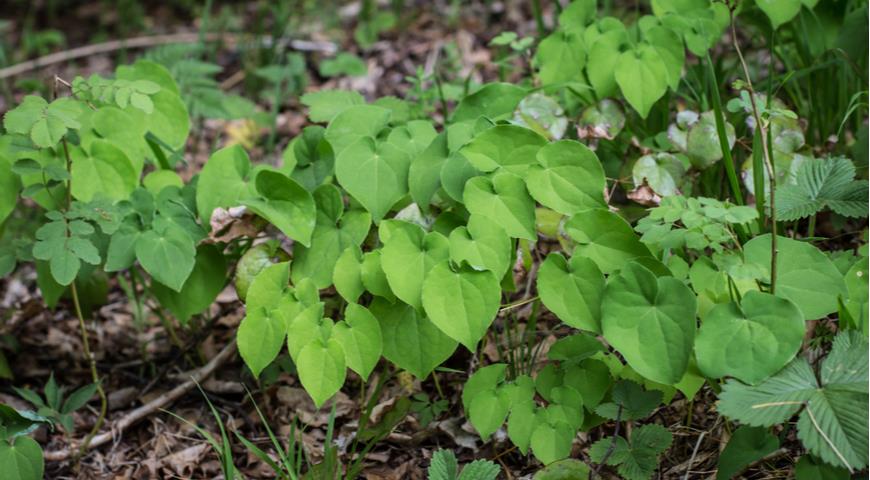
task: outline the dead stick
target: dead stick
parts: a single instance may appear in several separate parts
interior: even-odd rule
[[[123,49],[143,48],[176,43],[197,43],[200,39],[199,34],[194,32],[151,36],[143,36],[94,44],[54,53],[7,67],[0,70],[0,79],[12,77],[33,70],[64,62],[99,54],[112,52]],[[290,47],[295,50],[304,51],[317,51],[331,54],[337,50],[337,46],[329,42],[320,42],[300,40],[289,40]],[[238,42],[244,35],[220,34],[211,34],[206,36],[207,41],[222,39],[232,42]],[[272,37],[267,37],[262,40],[267,44],[272,42]]]
[[[159,410],[169,405],[184,395],[209,376],[219,367],[233,356],[236,351],[236,344],[234,340],[226,346],[204,366],[190,373],[190,379],[179,385],[170,391],[163,394],[144,405],[130,412],[113,424],[110,430],[93,437],[88,447],[90,449],[106,444],[129,427]],[[47,461],[60,461],[68,459],[77,452],[76,446],[72,445],[68,448],[58,451],[46,452],[43,458]]]

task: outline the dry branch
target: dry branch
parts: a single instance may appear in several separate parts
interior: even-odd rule
[[[190,379],[138,408],[128,413],[124,417],[113,423],[109,431],[96,435],[91,439],[88,449],[94,448],[110,442],[129,427],[159,410],[169,405],[184,395],[209,376],[219,367],[231,358],[236,352],[236,344],[235,340],[227,345],[205,365],[189,373]],[[46,461],[63,461],[75,455],[79,449],[78,445],[71,445],[65,449],[57,451],[46,452],[44,456]]]

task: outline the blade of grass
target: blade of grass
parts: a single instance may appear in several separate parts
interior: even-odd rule
[[[709,79],[708,87],[710,99],[713,107],[717,133],[723,156],[723,163],[725,167],[726,173],[734,200],[739,205],[744,205],[745,203],[736,172],[732,155],[728,142],[725,126],[725,121],[722,109],[721,100],[719,93],[718,82],[712,60],[708,53],[707,60]]]

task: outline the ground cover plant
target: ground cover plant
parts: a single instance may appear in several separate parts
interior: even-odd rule
[[[657,0],[650,2],[534,1],[515,7],[481,36],[479,73],[467,68],[468,39],[431,48],[424,65],[394,76],[402,88],[377,86],[377,55],[405,39],[431,10],[411,2],[357,2],[318,26],[354,24],[343,44],[295,37],[324,5],[258,2],[253,39],[232,30],[239,12],[207,3],[188,12],[200,16],[199,31],[88,75],[54,71],[46,82],[9,86],[0,139],[0,270],[6,290],[0,351],[0,471],[17,479],[172,475],[187,478],[565,478],[850,478],[868,469],[867,48],[867,2]],[[79,365],[74,375],[20,346],[57,342],[53,320],[66,323],[64,365]],[[508,7],[472,2],[451,5],[456,18]],[[150,440],[172,430],[175,453],[160,461],[152,453],[173,448]],[[222,79],[225,64],[240,70]]]

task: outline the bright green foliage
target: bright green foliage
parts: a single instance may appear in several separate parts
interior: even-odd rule
[[[75,96],[79,99],[95,103],[114,104],[123,109],[129,105],[142,111],[147,114],[153,113],[154,104],[150,96],[159,92],[162,88],[157,83],[147,80],[128,80],[122,79],[110,80],[94,74],[87,79],[76,77],[72,83],[72,90]]]
[[[657,382],[672,385],[678,382],[686,371],[695,336],[696,324],[696,298],[689,288],[679,280],[671,277],[658,278],[649,270],[637,263],[629,263],[610,280],[605,290],[602,306],[602,329],[605,339],[624,356],[629,365],[644,377]]]
[[[335,338],[331,338],[325,342],[321,339],[316,339],[304,347],[299,354],[297,364],[300,381],[312,398],[316,406],[319,407],[336,393],[344,383],[346,374],[345,354],[340,343]]]
[[[582,77],[582,72],[586,59],[586,48],[581,33],[577,31],[558,30],[542,40],[538,46],[535,56],[535,62],[540,65],[539,78],[544,85],[560,84],[566,82],[579,81]]]
[[[761,10],[768,16],[774,29],[775,29],[788,22],[798,14],[804,2],[801,0],[757,0],[756,3]]]
[[[336,176],[342,187],[368,210],[377,224],[396,203],[407,194],[407,174],[411,163],[408,153],[390,143],[380,143],[370,137],[363,137],[342,149],[331,140],[334,149],[339,152],[336,158]],[[337,118],[336,122],[344,116],[349,114],[354,110],[348,110]],[[330,123],[326,133],[328,137],[334,123]],[[378,108],[376,107],[354,107],[358,108]]]
[[[597,333],[601,331],[601,302],[604,290],[604,277],[596,264],[591,259],[576,255],[567,260],[560,253],[551,253],[540,266],[537,281],[537,288],[542,302],[564,322],[573,327]]]
[[[401,300],[419,310],[423,309],[422,300],[423,284],[430,270],[437,264],[447,260],[449,253],[449,244],[447,239],[442,235],[436,232],[426,233],[418,226],[405,222],[389,220],[397,225],[392,235],[387,240],[382,233],[380,238],[384,244],[382,251],[383,256],[381,264],[392,292]],[[383,232],[387,222],[383,222],[380,227]]]
[[[364,307],[350,302],[345,311],[345,319],[334,326],[332,333],[333,337],[343,348],[346,358],[347,366],[359,374],[366,381],[380,358],[383,347],[381,329],[377,319]]]
[[[336,116],[343,111],[355,105],[363,105],[365,102],[364,98],[358,93],[353,91],[331,90],[318,91],[320,92],[307,93],[301,97],[301,102],[310,108],[309,115],[310,120],[314,122],[329,122]]]
[[[592,209],[578,212],[565,223],[565,229],[572,239],[578,243],[572,255],[587,257],[596,263],[602,272],[609,274],[619,269],[627,262],[637,258],[650,256],[650,252],[641,242],[628,223],[616,214],[605,209]]]
[[[720,454],[718,463],[717,480],[729,480],[738,474],[745,468],[754,462],[777,450],[780,444],[778,438],[770,433],[765,428],[742,426],[734,432],[725,448]]]
[[[781,369],[796,355],[803,341],[805,327],[802,313],[793,303],[786,299],[751,290],[742,299],[739,305],[735,303],[719,304],[712,308],[704,318],[695,343],[695,350],[700,370],[709,378],[731,376],[750,384],[755,384]]]
[[[722,251],[736,240],[734,225],[745,224],[757,218],[758,214],[755,208],[735,205],[706,197],[689,198],[678,195],[664,198],[659,206],[650,210],[649,215],[639,220],[635,229],[642,234],[641,241],[656,250],[663,249],[689,248],[695,250],[710,248],[716,251]]]
[[[523,175],[529,166],[534,163],[536,154],[546,143],[546,139],[534,131],[529,129],[513,125],[499,125],[484,131],[475,137],[459,151],[476,169],[482,172],[489,172],[502,168],[518,175]]]
[[[621,437],[615,438],[615,447],[609,457],[606,458],[606,464],[619,467],[617,469],[621,476],[627,480],[647,480],[652,477],[658,464],[658,456],[668,449],[672,441],[672,434],[662,426],[651,424],[632,429],[630,442]],[[614,440],[609,436],[594,443],[590,449],[590,459],[595,462],[605,461],[605,455]]]
[[[255,188],[259,198],[244,199],[240,203],[268,221],[279,229],[282,233],[306,246],[310,245],[312,234],[315,226],[316,214],[316,209],[314,201],[310,193],[300,185],[290,178],[279,172],[264,170],[257,173],[255,181]]]
[[[375,299],[370,306],[370,310],[380,322],[383,341],[383,356],[400,368],[408,371],[420,379],[426,378],[435,368],[452,355],[458,346],[458,342],[446,335],[427,318],[412,307],[398,303],[394,304],[382,299]]]
[[[153,283],[150,288],[162,305],[169,309],[178,320],[184,324],[193,316],[203,312],[208,308],[223,289],[226,283],[227,262],[224,256],[220,250],[212,245],[203,244],[197,247],[194,267],[179,291],[175,291],[159,283]]]
[[[381,131],[387,126],[390,119],[390,110],[370,105],[355,105],[343,110],[331,119],[325,133],[325,137],[330,144],[336,156],[337,171],[341,153],[348,147],[367,137],[369,142],[356,147],[357,153],[346,158],[353,159],[374,161],[376,165],[380,164],[379,158],[371,158],[375,149],[374,140]],[[372,150],[366,154],[366,149]]]
[[[841,274],[827,256],[811,244],[779,236],[777,240],[778,251],[776,295],[788,299],[800,308],[805,320],[814,320],[836,311],[838,295],[846,295],[846,287]],[[747,263],[754,264],[762,268],[769,279],[771,257],[770,252],[770,234],[765,234],[754,238],[744,245],[744,257]]]
[[[433,453],[431,462],[428,471],[428,480],[495,480],[502,469],[496,463],[486,460],[476,460],[466,465],[462,468],[461,473],[455,456],[452,451],[440,449]]]
[[[699,114],[690,110],[686,110],[677,114],[676,122],[668,127],[667,135],[671,143],[679,150],[687,155],[693,167],[700,170],[707,169],[723,158],[723,154],[716,125],[714,112],[710,111]],[[732,148],[736,140],[734,127],[726,121],[725,128],[728,147]]]
[[[422,303],[427,315],[440,330],[474,352],[477,344],[495,318],[499,308],[501,292],[499,281],[491,272],[474,270],[468,267],[452,268],[447,260],[432,267],[423,283]]]
[[[66,135],[69,129],[79,129],[81,125],[78,120],[83,110],[79,103],[69,98],[60,98],[49,103],[40,97],[29,95],[15,108],[7,112],[4,117],[4,126],[8,132],[29,136],[35,146],[44,148],[53,147]]]
[[[596,155],[581,143],[569,140],[562,140],[550,144],[538,150],[536,158],[539,163],[530,167],[526,178],[527,186],[532,197],[543,205],[563,214],[570,215],[585,209],[605,207],[604,195],[605,185],[604,171]]]
[[[484,86],[475,92],[463,98],[454,111],[452,118],[453,123],[476,120],[481,116],[485,116],[493,120],[503,119],[512,114],[518,104],[526,94],[526,90],[513,84],[503,83],[492,83]]]
[[[289,287],[289,262],[284,262],[265,267],[254,278],[250,285],[245,317],[240,324],[237,335],[237,341],[240,354],[255,377],[276,358],[284,343],[288,325],[285,316],[277,310]]]
[[[549,139],[557,140],[562,138],[567,130],[568,122],[564,110],[554,98],[541,93],[535,92],[524,98],[517,106],[512,123],[529,128]]]
[[[196,250],[194,242],[189,235],[180,228],[172,224],[164,224],[163,226],[144,232],[136,239],[134,248],[136,256],[143,268],[156,280],[179,293],[194,267]]]
[[[752,426],[769,426],[784,422],[799,412],[798,436],[810,453],[830,464],[856,470],[866,467],[868,460],[868,422],[866,413],[868,408],[868,348],[866,339],[859,333],[852,331],[836,335],[830,354],[822,361],[818,378],[805,358],[797,358],[775,375],[755,387],[751,387],[734,380],[727,381],[720,396],[719,411],[725,416]]]
[[[533,480],[588,480],[590,471],[588,466],[580,460],[572,459],[565,459],[551,463],[534,474]],[[583,2],[574,2],[578,4]]]
[[[241,201],[253,197],[253,185],[249,185],[250,161],[247,154],[241,146],[235,145],[217,151],[211,155],[200,173],[196,197],[197,210],[202,221],[206,224],[210,219],[215,208],[227,208],[240,205]]]
[[[81,201],[88,202],[97,197],[103,197],[115,201],[127,199],[138,185],[138,176],[130,160],[122,150],[106,140],[93,140],[87,153],[82,148],[70,147],[70,152],[72,160],[72,168],[71,172],[73,197]]]
[[[854,323],[854,327],[861,330],[866,334],[868,330],[868,297],[868,280],[870,280],[870,268],[868,268],[868,257],[862,257],[848,270],[844,278],[848,293],[848,299],[845,303],[845,306]]]
[[[616,81],[629,104],[644,118],[648,115],[653,104],[667,92],[668,71],[659,54],[655,48],[649,45],[645,45],[632,50],[624,52],[618,57],[614,73]]]
[[[52,277],[61,285],[69,285],[76,277],[83,261],[92,265],[98,265],[101,261],[100,253],[89,237],[96,231],[91,223],[56,211],[50,211],[46,215],[51,221],[45,224],[37,230],[36,237],[37,241],[33,248],[33,255],[36,259],[49,261]]]
[[[488,270],[495,274],[497,278],[502,278],[510,268],[512,242],[501,226],[486,217],[478,215],[470,215],[467,226],[455,228],[449,235],[449,254],[452,261],[458,264],[465,262],[472,267],[479,270]]]
[[[321,62],[319,69],[320,76],[331,77],[346,75],[355,77],[364,76],[367,74],[367,67],[364,61],[354,54],[346,52],[341,52],[335,57],[330,59],[326,59]]]
[[[866,180],[855,180],[855,168],[851,161],[841,156],[825,159],[808,159],[801,163],[796,172],[796,183],[777,186],[776,199],[777,218],[784,221],[795,220],[813,215],[827,209],[847,217],[866,217],[868,213],[868,184]]]
[[[239,298],[244,301],[246,298],[248,289],[256,276],[264,269],[273,263],[272,258],[275,254],[278,246],[275,242],[267,242],[255,246],[247,250],[241,257],[236,265],[234,281],[234,285]]]
[[[0,438],[0,468],[4,473],[4,478],[11,480],[38,480],[43,478],[44,466],[42,450],[37,442],[29,437],[23,436],[17,436],[8,440]]]
[[[506,171],[496,172],[492,177],[480,176],[472,178],[466,183],[463,197],[466,207],[471,214],[482,216],[501,225],[509,236],[529,240],[536,240],[535,225],[534,201],[530,197],[522,178]]]

